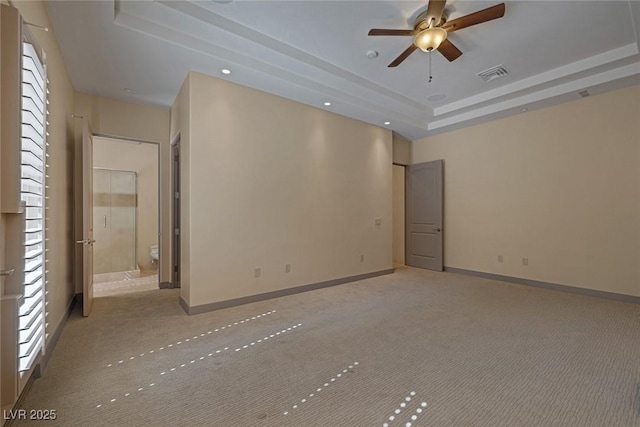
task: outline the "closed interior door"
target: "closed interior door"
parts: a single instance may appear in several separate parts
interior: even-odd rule
[[[131,171],[121,171],[95,168],[93,172],[94,228],[95,243],[94,254],[94,274],[137,270],[136,253],[136,214],[137,208],[136,173]]]
[[[408,166],[406,173],[406,258],[407,265],[417,267],[439,271],[443,270],[443,235],[442,230],[443,208],[443,174],[442,160]]]

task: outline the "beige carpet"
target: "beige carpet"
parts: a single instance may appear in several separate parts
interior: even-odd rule
[[[26,409],[56,409],[58,420],[43,422],[46,426],[531,426],[640,426],[640,306],[459,275],[403,268],[391,275],[195,316],[186,316],[177,304],[178,290],[159,290],[97,299],[92,317],[85,319],[76,311],[69,320],[43,377],[35,381],[22,407]]]

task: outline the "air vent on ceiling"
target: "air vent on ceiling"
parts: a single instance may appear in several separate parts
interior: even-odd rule
[[[579,92],[579,95],[583,98],[590,96],[590,92],[589,94],[588,90],[584,90]]]
[[[491,81],[508,75],[508,71],[504,67],[503,65],[498,65],[476,74],[486,82],[490,82]]]

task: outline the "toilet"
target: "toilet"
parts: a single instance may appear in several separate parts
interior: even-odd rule
[[[149,257],[150,255],[152,265],[158,263],[159,257],[159,248],[157,244],[154,244],[149,246]]]

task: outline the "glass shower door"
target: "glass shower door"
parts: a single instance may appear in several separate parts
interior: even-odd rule
[[[137,270],[136,256],[136,222],[137,200],[137,176],[135,172],[94,168],[94,238],[96,242],[94,246],[94,274]]]

